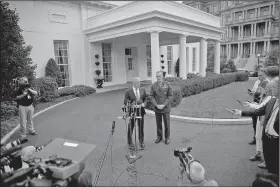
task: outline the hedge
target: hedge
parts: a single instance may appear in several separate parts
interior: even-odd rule
[[[249,73],[245,72],[233,72],[235,73],[230,73],[214,74],[204,77],[198,77],[196,78],[183,80],[179,78],[165,78],[166,81],[170,82],[172,86],[173,96],[171,103],[171,107],[175,107],[179,105],[182,99],[182,97],[186,97],[197,94],[209,90],[237,81],[247,81],[249,78]],[[150,99],[149,97],[147,108],[149,109],[153,109],[151,102],[150,104]],[[152,86],[146,86],[145,89],[148,94],[150,93],[150,87]]]
[[[55,78],[50,77],[42,77],[34,79],[31,83],[31,87],[33,87],[37,92],[38,90],[38,95],[36,99],[36,102],[48,102],[53,100],[59,96],[58,93],[58,85]]]
[[[60,96],[74,95],[78,97],[79,97],[91,94],[96,92],[97,91],[93,88],[88,86],[82,85],[74,85],[76,86],[62,88],[58,90],[59,97]]]

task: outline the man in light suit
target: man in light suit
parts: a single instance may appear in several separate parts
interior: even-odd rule
[[[233,112],[234,114],[244,116],[265,116],[263,123],[263,132],[262,136],[263,146],[263,151],[264,157],[267,167],[269,173],[271,173],[279,175],[279,79],[274,79],[268,84],[273,84],[272,97],[269,102],[260,108],[255,110],[249,111],[242,111],[234,109]]]
[[[163,140],[162,127],[162,117],[164,122],[165,128],[165,144],[169,144],[170,140],[170,114],[171,106],[170,104],[172,96],[172,88],[169,82],[164,81],[163,75],[163,71],[159,71],[156,73],[157,81],[158,82],[153,83],[151,87],[151,92],[150,94],[151,98],[151,102],[153,105],[155,109],[154,110],[156,116],[157,132],[157,139],[154,143],[158,143]]]
[[[136,119],[138,124],[139,133],[138,136],[141,149],[145,147],[144,140],[144,115],[146,114],[145,111],[144,107],[146,106],[147,102],[147,95],[145,89],[141,88],[140,87],[140,80],[138,77],[134,77],[132,81],[133,84],[132,88],[130,88],[126,91],[124,101],[125,106],[128,102],[132,103],[133,102],[137,102],[137,104],[142,106],[140,111],[142,119]],[[134,146],[132,143],[132,137],[134,126],[135,126],[134,121],[135,120],[131,119],[131,123],[129,125],[127,136],[127,138],[128,144],[130,148],[133,148]]]

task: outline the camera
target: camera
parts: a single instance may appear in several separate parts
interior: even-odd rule
[[[186,153],[190,153],[190,152],[192,149],[192,147],[188,147],[186,150],[186,148],[182,148],[174,150],[174,155],[175,157],[179,157],[180,155],[179,156],[180,153],[185,154]]]

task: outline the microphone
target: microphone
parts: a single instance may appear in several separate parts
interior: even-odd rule
[[[5,149],[7,150],[13,147],[16,147],[17,146],[25,143],[28,142],[28,139],[24,138],[21,138],[16,140],[9,142],[11,143],[5,144],[7,145],[0,148]]]
[[[114,133],[115,127],[115,121],[113,121],[112,126],[112,135]]]

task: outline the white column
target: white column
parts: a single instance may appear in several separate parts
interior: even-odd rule
[[[215,56],[214,69],[214,73],[220,74],[220,41],[216,41],[215,44]]]
[[[203,77],[207,76],[206,75],[207,61],[207,43],[206,38],[202,38],[200,41],[200,63],[199,74]]]
[[[200,51],[197,46],[195,53],[195,72],[199,73],[200,63],[199,64],[200,60]]]
[[[272,15],[275,15],[275,5],[272,5]]]
[[[181,78],[186,79],[187,77],[187,72],[188,68],[186,60],[186,36],[184,35],[180,35],[179,42],[179,59],[180,57],[179,64],[180,62],[179,66],[180,74],[179,72]]]
[[[231,59],[231,44],[229,44],[228,55],[228,59]]]
[[[238,50],[237,57],[240,53],[240,43],[238,43]]]
[[[254,26],[254,36],[256,36],[257,32],[256,33],[257,27],[257,23],[255,23]]]
[[[266,36],[267,32],[268,22],[265,22],[265,31],[264,33]]]
[[[253,54],[253,42],[250,42],[250,54]]]
[[[151,37],[151,56],[152,72],[152,83],[156,82],[156,72],[161,70],[160,65],[160,61],[159,44],[159,32],[157,31],[153,31],[150,33]]]
[[[271,34],[271,21],[269,21],[268,24],[268,28],[267,33],[270,34]]]
[[[186,69],[188,69],[187,73],[191,72],[192,74],[193,72],[193,49],[194,48],[188,47],[187,46],[186,51],[187,49],[186,54],[188,54],[187,59],[188,64],[188,68]]]
[[[264,46],[263,50],[264,48],[263,53],[267,52],[267,48],[266,50],[267,46],[267,43],[266,45],[267,41],[264,41]]]
[[[243,43],[240,43],[240,49],[241,47],[240,51],[240,55],[243,55]]]
[[[270,40],[268,40],[267,47],[267,53],[271,52],[270,51]]]

